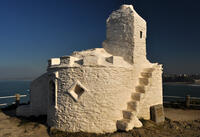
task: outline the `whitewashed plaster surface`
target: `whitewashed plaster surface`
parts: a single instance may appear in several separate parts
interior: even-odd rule
[[[106,39],[103,43],[103,48],[98,48],[77,52],[73,52],[71,56],[65,56],[49,60],[49,65],[47,71],[44,75],[33,81],[31,88],[31,97],[29,106],[22,106],[17,109],[17,114],[25,116],[35,115],[35,116],[47,114],[47,121],[49,126],[62,130],[70,132],[87,132],[102,133],[113,132],[118,129],[123,130],[129,130],[135,127],[141,127],[142,125],[138,118],[150,119],[150,114],[149,110],[152,105],[162,104],[162,66],[155,63],[150,63],[146,58],[146,22],[136,12],[131,5],[122,5],[119,10],[113,12],[109,17],[107,21],[107,34]],[[50,87],[49,82],[52,82],[55,84],[54,88]]]

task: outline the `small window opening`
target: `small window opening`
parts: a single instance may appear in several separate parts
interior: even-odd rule
[[[87,89],[78,81],[76,81],[68,91],[68,92],[75,101],[79,101],[77,100],[83,95],[86,90],[87,92]]]
[[[50,97],[51,105],[55,106],[55,85],[54,81],[51,80],[49,83],[50,95]]]
[[[78,98],[84,93],[84,89],[82,88],[78,85],[76,85],[74,90],[78,97]]]
[[[143,34],[141,30],[140,33],[140,38],[144,37],[142,36]]]

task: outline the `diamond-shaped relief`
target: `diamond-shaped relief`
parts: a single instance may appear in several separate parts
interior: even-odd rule
[[[68,91],[68,92],[74,99],[75,100],[77,101],[82,95],[86,90],[87,92],[87,89],[78,81],[76,81],[71,87]]]

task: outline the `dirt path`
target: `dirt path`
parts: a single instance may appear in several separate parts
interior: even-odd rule
[[[151,137],[149,136],[156,137],[167,137],[165,136],[174,137],[200,137],[200,110],[187,110],[179,109],[165,108],[165,114],[167,118],[164,124],[155,124],[154,122],[150,121],[143,121],[143,127],[138,129],[134,129],[130,131],[126,132],[117,132],[109,134],[101,134],[79,133],[70,133],[53,130],[49,133],[44,120],[43,117],[41,120],[40,118],[36,119],[31,119],[17,118],[15,115],[15,110],[1,111],[0,112],[0,137],[49,137],[50,133],[52,137]]]
[[[165,114],[165,118],[166,117],[174,121],[187,121],[196,120],[200,120],[200,110],[191,110],[177,109],[169,108],[165,108],[164,110]]]

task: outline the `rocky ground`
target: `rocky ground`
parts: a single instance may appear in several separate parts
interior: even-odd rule
[[[15,115],[15,109],[11,109],[13,110],[6,110],[4,111],[0,110],[0,137],[49,137],[48,131],[46,126],[44,120],[41,120],[44,118],[34,119],[36,120],[31,119],[17,118]]]
[[[165,108],[166,119],[164,123],[160,124],[157,124],[153,123],[155,122],[142,120],[144,127],[138,129],[134,129],[128,132],[117,132],[110,134],[100,134],[78,133],[68,133],[55,130],[51,130],[46,126],[45,117],[33,118],[33,117],[28,119],[16,117],[15,114],[15,109],[11,109],[0,111],[0,137],[50,137],[48,136],[57,137],[167,137],[165,136],[174,137],[200,137],[200,110],[189,110],[179,109]]]
[[[71,134],[73,133],[67,133],[56,131],[51,131],[51,134],[56,137],[200,137],[200,120],[198,120],[183,122],[172,121],[168,119],[167,118],[164,124],[162,124],[156,125],[154,122],[150,121],[143,121],[144,126],[143,128],[135,129],[132,130],[128,132],[117,132],[110,134],[99,135],[95,134],[81,133]]]

